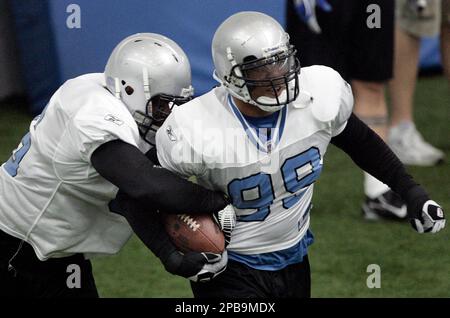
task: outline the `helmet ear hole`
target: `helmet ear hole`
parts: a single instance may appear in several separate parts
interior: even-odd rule
[[[126,86],[125,89],[125,93],[126,91],[127,95],[132,95],[134,93],[134,89],[130,86]]]

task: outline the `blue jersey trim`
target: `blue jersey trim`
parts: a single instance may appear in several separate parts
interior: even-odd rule
[[[253,128],[275,128],[278,118],[280,112],[278,111],[276,112],[270,114],[270,115],[262,117],[255,117],[249,116],[242,114],[243,116],[247,121]]]
[[[251,142],[255,145],[257,149],[266,152],[265,149],[261,149],[257,141],[249,131],[250,129],[267,128],[276,128],[278,118],[281,113],[281,117],[278,137],[274,142],[273,149],[278,144],[281,138],[283,133],[287,115],[287,107],[283,107],[281,110],[267,116],[263,117],[252,117],[243,115],[238,108],[234,102],[231,95],[229,93],[228,98],[228,104],[237,118],[240,122],[246,133]],[[266,140],[260,140],[265,144]]]
[[[229,251],[228,254],[229,259],[242,263],[250,267],[258,270],[275,271],[280,270],[292,264],[300,263],[308,253],[308,248],[314,241],[314,237],[309,228],[303,238],[295,245],[287,249],[279,251],[268,253],[249,255],[240,254]]]
[[[235,104],[231,97],[231,95],[228,95],[228,103],[233,112],[237,118],[240,122],[244,129],[248,137],[253,144],[259,149],[259,145],[257,141],[255,140],[253,136],[249,131],[250,127],[247,125],[243,116]]]

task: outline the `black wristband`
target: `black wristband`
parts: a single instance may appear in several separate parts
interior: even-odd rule
[[[411,218],[416,218],[420,219],[421,217],[420,212],[423,206],[426,201],[430,200],[429,196],[423,187],[416,185],[408,190],[404,195],[403,199],[404,199],[407,205],[408,215]]]

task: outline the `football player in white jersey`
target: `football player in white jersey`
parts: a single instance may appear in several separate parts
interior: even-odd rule
[[[130,36],[119,43],[110,56],[104,73],[87,74],[67,81],[55,92],[43,113],[32,121],[29,130],[9,159],[0,169],[0,295],[32,297],[98,297],[88,257],[96,255],[117,253],[132,235],[132,228],[142,240],[160,259],[169,272],[194,280],[211,278],[225,268],[227,260],[226,254],[190,253],[182,254],[176,250],[160,223],[158,209],[172,213],[213,213],[223,210],[228,204],[223,194],[205,189],[179,177],[166,169],[155,167],[151,160],[155,133],[173,106],[189,101],[193,93],[189,60],[182,49],[173,41],[159,34],[141,33]],[[108,206],[118,191],[147,206],[140,214],[111,212]],[[79,266],[81,286],[70,288],[66,283],[69,266]],[[116,202],[114,209],[121,204]]]
[[[353,99],[350,86],[331,68],[320,66],[301,68],[287,34],[275,19],[259,12],[242,12],[231,16],[220,25],[213,38],[212,51],[215,68],[214,76],[221,85],[183,105],[172,112],[157,133],[156,140],[159,161],[162,166],[185,177],[196,175],[199,184],[228,194],[236,210],[237,220],[228,249],[229,262],[226,270],[221,275],[207,283],[190,283],[195,297],[310,297],[310,275],[307,250],[314,239],[309,229],[311,204],[314,185],[323,167],[323,158],[330,142],[344,150],[359,166],[387,184],[406,200],[413,227],[420,232],[437,232],[445,226],[443,211],[406,172],[403,166],[382,140],[352,113]]]

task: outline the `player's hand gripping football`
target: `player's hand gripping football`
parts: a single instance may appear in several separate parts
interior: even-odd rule
[[[300,18],[309,28],[313,32],[317,34],[321,33],[321,29],[318,23],[316,16],[316,6],[323,10],[323,11],[328,12],[332,11],[331,5],[325,0],[294,0],[294,4],[297,14]]]
[[[182,253],[176,250],[170,254],[167,260],[164,260],[163,263],[167,271],[173,274],[181,276],[195,282],[205,282],[209,281],[221,273],[226,269],[228,258],[226,249],[222,254],[209,253],[203,252],[202,253],[196,252],[192,252]]]
[[[166,270],[174,274],[185,277],[194,282],[205,282],[209,281],[221,273],[226,269],[228,259],[226,250],[221,254],[206,252],[191,252],[183,253],[176,251],[170,255],[169,262],[165,262]],[[213,214],[213,218],[223,232],[225,240],[225,247],[229,244],[231,237],[232,230],[234,229],[236,222],[236,215],[233,206],[230,204],[223,209]]]
[[[231,234],[236,224],[236,214],[234,208],[231,204],[228,204],[225,208],[213,214],[213,217],[216,222],[217,223],[224,234],[225,240],[225,248],[230,242],[231,238]]]

